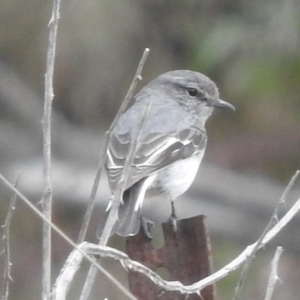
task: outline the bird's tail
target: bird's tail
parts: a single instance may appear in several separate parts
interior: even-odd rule
[[[123,204],[121,204],[119,208],[117,220],[116,220],[111,232],[111,236],[116,233],[121,236],[125,236],[134,235],[138,233],[140,226],[141,208],[144,195],[141,195],[141,185],[140,186],[139,182],[123,193]],[[96,236],[100,237],[108,217],[112,202],[114,199],[114,197],[111,197],[110,201],[106,210],[106,215],[101,223],[98,231]]]

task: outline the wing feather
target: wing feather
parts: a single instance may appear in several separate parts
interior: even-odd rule
[[[184,159],[197,154],[206,147],[207,138],[206,137],[206,132],[196,127],[192,127],[181,131],[171,133],[167,135],[160,133],[151,133],[146,136],[145,135],[136,147],[132,166],[129,171],[129,175],[126,185],[126,189],[142,179],[168,166],[178,160]],[[116,188],[121,178],[124,165],[129,151],[131,138],[128,132],[120,134],[113,133],[108,149],[106,165],[110,186],[113,192]]]

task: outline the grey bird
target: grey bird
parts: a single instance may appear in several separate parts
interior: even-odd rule
[[[121,115],[114,128],[107,152],[106,168],[111,191],[114,196],[120,182],[125,162],[130,150],[130,144],[138,132],[138,138],[135,146],[132,163],[129,168],[121,205],[120,205],[117,219],[112,232],[123,236],[134,235],[138,233],[141,223],[141,210],[144,200],[150,201],[153,196],[162,195],[171,203],[172,211],[171,220],[175,220],[174,200],[188,190],[196,175],[203,157],[207,142],[207,136],[205,128],[205,123],[212,113],[215,107],[234,109],[233,105],[220,99],[218,89],[214,82],[201,73],[187,70],[178,70],[165,73],[156,78],[138,92],[134,98],[131,106]],[[107,213],[112,205],[108,204]],[[145,114],[145,107],[149,108]]]

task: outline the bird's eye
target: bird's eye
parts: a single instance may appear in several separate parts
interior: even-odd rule
[[[192,97],[196,97],[198,94],[198,90],[196,88],[188,87],[187,89],[187,93]]]

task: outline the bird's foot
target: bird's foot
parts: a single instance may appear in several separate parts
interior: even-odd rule
[[[175,201],[171,200],[171,215],[169,220],[172,228],[175,233],[177,230],[177,221],[175,207],[174,202]]]
[[[150,239],[154,238],[153,237],[151,232],[154,226],[154,222],[151,221],[143,217],[141,217],[141,225],[143,232],[145,235],[146,236]]]
[[[170,217],[169,221],[174,232],[177,232],[177,220],[176,216],[172,214]]]

